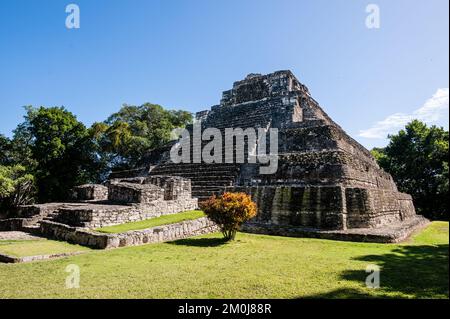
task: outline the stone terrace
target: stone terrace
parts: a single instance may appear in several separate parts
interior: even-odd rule
[[[68,203],[55,203],[31,205],[20,207],[17,212],[8,218],[0,221],[0,230],[22,230],[37,234],[41,233],[43,224],[59,223],[71,227],[90,229],[107,226],[115,225],[158,217],[162,215],[173,214],[198,208],[198,200],[191,197],[191,185],[189,180],[180,177],[160,176],[153,176],[149,178],[116,179],[109,181],[108,186],[98,185],[83,185],[74,189],[72,197],[77,201]]]

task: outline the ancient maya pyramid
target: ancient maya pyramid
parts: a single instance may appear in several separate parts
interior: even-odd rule
[[[277,173],[269,175],[259,175],[258,164],[185,163],[173,164],[168,153],[174,143],[153,151],[145,159],[145,168],[140,175],[162,175],[179,176],[191,179],[193,196],[202,200],[213,194],[228,191],[243,191],[252,195],[259,208],[259,215],[244,227],[249,231],[286,235],[310,234],[340,233],[339,238],[362,239],[378,241],[397,241],[419,225],[424,223],[424,219],[417,216],[410,195],[399,192],[391,176],[379,167],[369,151],[349,136],[328,116],[311,96],[307,88],[297,80],[291,71],[279,71],[268,75],[250,74],[244,80],[235,82],[232,89],[224,92],[220,104],[196,114],[197,120],[202,120],[202,128],[214,127],[223,131],[227,128],[279,128],[279,160]]]

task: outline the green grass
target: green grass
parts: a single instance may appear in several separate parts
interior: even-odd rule
[[[120,233],[133,230],[138,230],[150,228],[165,225],[177,223],[184,221],[190,220],[194,220],[205,216],[204,212],[197,210],[188,211],[176,214],[166,215],[159,217],[141,221],[128,223],[114,226],[109,226],[101,228],[96,229],[96,231],[104,233]]]
[[[449,222],[433,222],[430,226],[420,232],[420,233],[416,234],[412,237],[412,242],[417,242],[425,244],[433,245],[437,243],[448,243],[449,239]],[[407,243],[411,242],[410,240]]]
[[[448,223],[434,223],[427,228],[402,244],[379,244],[344,242],[314,239],[290,238],[238,233],[236,241],[224,244],[220,234],[212,234],[173,242],[115,249],[107,251],[96,251],[68,258],[23,264],[0,264],[0,298],[300,298],[448,298],[448,246],[449,240]],[[381,266],[381,288],[371,289],[365,287],[366,268],[370,263]],[[80,289],[65,289],[66,267],[69,263],[80,266]]]
[[[83,251],[87,251],[91,250],[85,247],[84,247],[63,242],[48,240],[42,239],[44,240],[36,240],[4,241],[0,241],[0,254],[4,254],[16,257],[34,256],[39,255],[44,255],[64,253],[70,253]]]

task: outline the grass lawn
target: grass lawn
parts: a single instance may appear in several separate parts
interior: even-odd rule
[[[0,241],[0,254],[5,254],[16,257],[20,257],[41,255],[45,255],[63,253],[70,253],[84,251],[88,251],[91,249],[77,245],[74,245],[64,242],[48,240],[42,239],[44,240],[28,240],[6,241]]]
[[[448,250],[449,236],[448,223],[436,222],[403,244],[377,244],[344,242],[314,239],[290,238],[239,233],[235,242],[223,243],[220,234],[212,234],[173,242],[115,249],[107,251],[96,251],[68,258],[23,264],[0,264],[0,298],[244,298],[344,298],[357,297],[448,298]],[[381,267],[381,287],[377,289],[365,288],[366,268],[370,263]],[[69,263],[80,266],[80,289],[65,289],[66,267]]]
[[[101,228],[96,229],[96,231],[104,233],[119,233],[134,230],[138,230],[150,228],[165,225],[177,223],[184,221],[197,219],[206,216],[203,212],[199,210],[195,210],[174,214],[166,215],[159,217],[141,221],[128,223],[114,226],[109,226]]]

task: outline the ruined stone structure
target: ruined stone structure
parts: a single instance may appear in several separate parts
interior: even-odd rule
[[[154,227],[147,229],[130,231],[114,234],[107,234],[94,231],[90,229],[84,229],[71,226],[65,224],[52,222],[48,221],[41,224],[41,235],[50,238],[67,241],[81,245],[99,249],[106,249],[140,245],[152,243],[171,241],[209,233],[219,231],[219,227],[205,216],[195,220],[189,220],[167,225]]]
[[[0,221],[0,230],[26,230],[39,233],[42,229],[42,225],[48,222],[60,223],[68,226],[91,229],[137,221],[158,217],[162,215],[173,214],[198,208],[198,200],[191,197],[191,184],[189,180],[181,177],[161,176],[121,179],[110,180],[107,187],[102,185],[85,185],[75,188],[73,192],[77,202],[40,204],[23,206],[10,218]]]
[[[84,184],[86,185],[82,185],[75,187],[72,191],[71,198],[74,200],[107,200],[108,198],[108,187],[104,186],[105,185],[91,184]]]
[[[164,215],[180,213],[198,208],[198,199],[191,196],[191,180],[180,177],[167,175],[130,178],[121,178],[108,180],[107,186],[92,184],[82,185],[72,189],[72,202],[40,204],[23,206],[5,219],[0,219],[0,231],[20,233],[24,232],[36,235],[99,249],[105,249],[176,240],[218,231],[218,226],[206,217],[145,229],[114,234],[107,234],[99,232],[97,228],[156,218]],[[0,254],[0,262],[7,262],[12,263],[61,257],[64,255],[33,256],[24,258],[18,258]]]
[[[228,191],[243,191],[251,194],[259,208],[259,215],[244,227],[249,231],[289,235],[304,233],[305,229],[347,232],[352,229],[378,229],[386,229],[386,237],[394,230],[405,235],[404,228],[411,229],[424,223],[424,219],[417,217],[410,195],[399,192],[391,176],[379,167],[370,152],[349,136],[323,110],[311,96],[307,88],[297,80],[290,71],[280,71],[267,75],[251,74],[244,80],[235,82],[232,89],[224,92],[220,103],[209,110],[197,113],[197,120],[202,120],[202,129],[217,128],[223,132],[227,128],[277,128],[279,132],[279,164],[276,173],[268,175],[259,174],[259,164],[191,163],[173,163],[169,156],[170,146],[151,152],[147,157],[147,166],[138,174],[180,176],[190,179],[192,183],[193,196],[204,199],[213,194]],[[191,159],[199,151],[191,148]],[[236,151],[224,148],[223,153]]]

